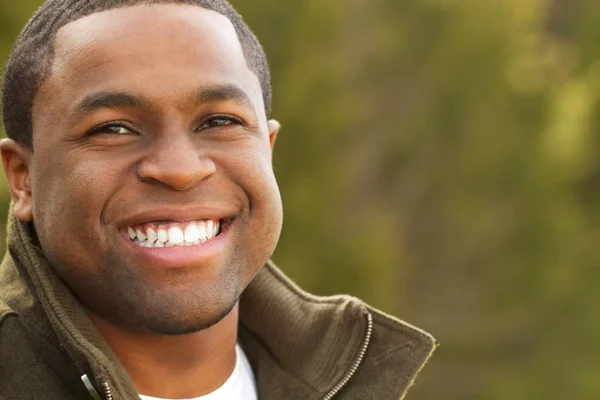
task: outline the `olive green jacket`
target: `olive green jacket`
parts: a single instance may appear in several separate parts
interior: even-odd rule
[[[348,296],[317,297],[300,290],[272,264],[268,263],[245,291],[240,301],[240,319],[239,338],[255,373],[260,400],[290,399],[325,400],[397,400],[402,398],[435,347],[435,340],[426,333],[373,309],[356,299]],[[57,276],[39,248],[33,245],[27,226],[11,217],[8,233],[9,252],[0,266],[0,396],[1,400],[139,399],[136,390],[124,368],[85,314],[76,299]]]

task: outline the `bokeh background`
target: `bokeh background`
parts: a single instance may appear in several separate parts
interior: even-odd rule
[[[320,294],[350,293],[433,333],[442,344],[410,394],[410,399],[600,399],[600,268],[600,0],[233,0],[259,37],[271,61],[274,90],[274,115],[284,126],[276,147],[275,166],[285,205],[285,227],[274,260],[303,287]],[[0,63],[5,61],[14,38],[41,0],[0,0]],[[9,199],[4,180],[0,189],[0,215],[5,216]]]

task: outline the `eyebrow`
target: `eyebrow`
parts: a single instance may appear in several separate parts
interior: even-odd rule
[[[249,109],[250,110],[254,110],[253,104],[250,98],[243,89],[233,84],[224,84],[222,85],[217,85],[201,88],[193,94],[191,100],[194,104],[199,105],[207,103],[225,102],[229,101]]]
[[[78,121],[87,115],[97,110],[106,108],[110,109],[129,108],[150,108],[151,104],[150,101],[142,97],[136,96],[129,93],[121,92],[98,92],[87,96],[76,106],[72,119],[74,121]]]
[[[87,115],[100,109],[141,108],[153,108],[152,102],[146,98],[125,92],[98,92],[86,96],[76,107],[72,117],[72,121],[78,121]],[[246,92],[237,86],[232,84],[223,84],[203,87],[192,93],[188,100],[195,105],[231,101],[250,110],[254,110],[253,104]]]

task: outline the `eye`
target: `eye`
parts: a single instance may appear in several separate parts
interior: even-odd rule
[[[88,132],[86,136],[90,136],[99,134],[122,135],[130,134],[137,135],[137,133],[122,123],[115,122],[111,122],[97,127]]]
[[[232,116],[222,115],[214,116],[205,121],[199,128],[199,130],[211,128],[222,127],[227,127],[231,125],[239,125],[243,124],[240,119]]]

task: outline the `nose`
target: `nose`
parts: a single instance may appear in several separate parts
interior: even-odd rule
[[[179,135],[170,135],[153,141],[149,146],[149,150],[144,158],[138,165],[137,173],[140,180],[158,182],[179,191],[187,190],[216,172],[216,167],[214,163],[191,137],[183,134]]]

